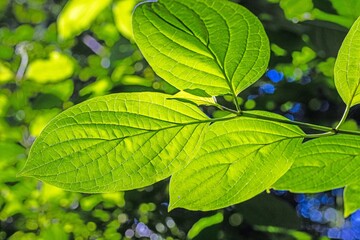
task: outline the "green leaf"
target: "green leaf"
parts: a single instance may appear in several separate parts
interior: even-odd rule
[[[46,86],[41,88],[41,92],[44,93],[52,94],[56,96],[65,102],[71,97],[74,91],[74,82],[70,79],[64,81],[49,85]]]
[[[179,91],[179,92],[169,98],[170,99],[186,102],[188,102],[192,103],[196,105],[200,105],[213,106],[217,104],[215,101],[216,100],[212,97],[202,97],[191,94],[184,91]]]
[[[335,63],[334,76],[336,88],[344,102],[350,107],[360,103],[360,16],[353,25],[350,30],[343,42],[338,54],[338,56]]]
[[[360,139],[358,136],[346,135],[337,135],[335,136],[323,137],[309,141],[303,144],[301,150],[296,158],[294,163],[290,170],[281,178],[277,181],[273,187],[276,189],[289,190],[293,192],[320,192],[342,187],[351,183],[357,180],[360,173]]]
[[[360,209],[360,184],[358,183],[354,183],[356,184],[351,184],[345,187],[344,194],[344,216],[347,217],[351,214]]]
[[[9,82],[14,79],[15,74],[4,64],[1,61],[0,63],[0,84],[4,84]]]
[[[30,152],[28,161],[20,174],[34,177],[67,190],[86,192],[105,192],[125,190],[143,187],[164,179],[187,164],[200,147],[203,137],[203,133],[209,124],[210,119],[195,106],[175,101],[168,100],[169,95],[157,93],[123,93],[94,98],[69,109],[55,117],[36,140]]]
[[[132,24],[132,13],[134,8],[139,1],[140,0],[124,0],[114,3],[113,9],[114,19],[117,28],[120,33],[125,37],[131,40],[133,40]]]
[[[112,1],[110,0],[100,0],[102,1],[94,0],[69,0],[64,8],[60,14],[57,22],[58,28],[59,37],[63,39],[68,39],[78,35],[84,31],[90,28],[91,24],[96,18]]]
[[[333,6],[336,10],[339,15],[346,16],[352,18],[355,22],[356,18],[360,15],[360,1],[358,0],[349,0],[345,1],[341,0],[330,0]]]
[[[224,216],[223,218],[223,213],[221,213],[219,212],[214,215],[207,217],[202,218],[195,223],[191,228],[188,233],[187,236],[188,239],[192,239],[199,235],[200,232],[204,230],[204,229],[220,223],[223,222]]]
[[[71,77],[74,71],[74,64],[71,58],[65,55],[55,51],[50,53],[49,59],[45,60],[35,60],[29,64],[26,74],[27,78],[39,83],[52,83],[61,81]]]
[[[195,158],[183,169],[173,175],[170,182],[170,209],[181,207],[193,210],[211,210],[221,208],[247,200],[267,189],[289,169],[292,164],[294,151],[301,142],[304,135],[302,131],[296,126],[246,117],[241,117],[236,119],[222,122],[217,122],[211,125],[205,137],[203,145]],[[284,119],[276,114],[264,113],[253,111],[259,115]]]
[[[301,1],[295,0],[281,0],[280,2],[280,6],[283,10],[286,17],[288,19],[295,21],[295,22],[300,21],[308,20],[312,19],[311,12],[312,11],[314,6],[312,0],[305,0]]]
[[[180,90],[191,89],[202,89],[211,96],[233,93],[237,94],[258,80],[265,71],[269,60],[270,50],[268,39],[261,23],[253,14],[240,5],[225,0],[212,1],[200,0],[196,1],[190,0],[160,0],[156,2],[142,4],[136,8],[133,18],[133,24],[135,40],[146,59],[158,75]]]

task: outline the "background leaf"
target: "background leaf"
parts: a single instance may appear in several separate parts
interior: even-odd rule
[[[94,0],[69,0],[59,16],[57,23],[59,36],[63,39],[68,39],[78,35],[89,28],[95,19],[101,12],[105,8],[111,3],[111,0],[104,0],[100,1]]]
[[[133,40],[132,19],[132,13],[135,6],[139,1],[140,0],[124,0],[114,3],[113,10],[114,18],[116,26],[120,33],[127,38],[131,40]]]
[[[240,117],[240,118],[224,122],[217,122],[211,125],[198,154],[186,167],[173,175],[170,184],[170,209],[181,207],[193,210],[213,210],[242,202],[260,193],[269,187],[289,169],[293,161],[292,155],[302,140],[303,133],[298,127],[259,119]],[[279,117],[278,115],[265,113],[268,116]],[[257,115],[262,113],[254,111]]]
[[[73,107],[54,118],[36,140],[32,148],[26,165],[21,174],[35,177],[54,185],[69,190],[87,192],[105,192],[131,189],[143,187],[161,180],[183,167],[197,151],[201,145],[203,132],[207,128],[209,119],[195,106],[180,102],[167,100],[169,95],[157,93],[133,93],[129,94],[116,94],[92,99]]]
[[[4,84],[11,81],[12,79],[13,81],[14,75],[14,74],[6,65],[1,62],[0,63],[0,84]]]
[[[142,4],[136,8],[133,19],[134,37],[142,53],[158,75],[180,90],[197,88],[205,90],[211,96],[231,93],[239,93],[259,79],[267,67],[270,51],[267,36],[259,20],[250,12],[240,5],[226,1],[210,1],[201,0],[197,1],[187,0],[160,0],[156,2]]]
[[[253,198],[251,201],[246,201],[237,205],[236,206],[236,210],[243,216],[244,220],[252,225],[269,226],[273,226],[294,229],[299,229],[301,224],[295,210],[289,203],[282,199],[271,194],[263,193]]]
[[[49,54],[49,59],[45,60],[35,60],[29,64],[26,74],[27,78],[39,83],[52,83],[61,81],[67,78],[71,77],[74,71],[74,64],[71,58],[65,55],[55,51]]]
[[[330,0],[333,6],[336,10],[339,15],[345,16],[351,18],[351,20],[355,21],[358,16],[360,15],[360,1],[356,0],[350,0],[346,1],[338,0]]]
[[[335,135],[337,136],[324,137],[312,140],[304,143],[290,170],[274,184],[275,189],[289,190],[293,192],[320,192],[342,187],[357,181],[360,173],[360,140],[358,136],[344,135]]]
[[[360,184],[358,183],[353,183],[355,184],[351,184],[345,187],[344,194],[344,216],[347,217],[351,214],[360,209]]]
[[[360,16],[353,25],[350,30],[343,42],[338,54],[335,64],[334,74],[335,84],[338,91],[341,97],[345,103],[349,106],[353,106],[360,103]]]

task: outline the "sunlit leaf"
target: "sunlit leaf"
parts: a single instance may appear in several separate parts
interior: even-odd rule
[[[191,102],[197,105],[204,105],[211,106],[216,105],[215,99],[212,97],[204,97],[198,96],[188,93],[184,91],[179,91],[179,92],[169,98],[170,99],[172,99],[187,102]]]
[[[312,140],[304,143],[290,170],[280,179],[274,184],[274,189],[289,190],[295,192],[320,192],[342,187],[352,183],[357,180],[360,174],[360,139],[358,136],[346,135],[335,135],[337,136],[324,137]]]
[[[182,0],[160,0],[156,2],[142,4],[136,8],[133,18],[134,37],[142,53],[158,75],[180,90],[191,89],[201,89],[211,96],[232,93],[239,93],[260,78],[267,68],[270,52],[269,42],[265,32],[260,22],[253,14],[243,7],[230,1]]]
[[[280,0],[280,6],[283,10],[285,14],[286,18],[287,18],[296,22],[299,21],[309,20],[312,18],[311,13],[313,9],[314,5],[312,0],[305,0],[301,1],[295,0]]]
[[[80,96],[84,96],[90,94],[93,96],[101,96],[106,94],[112,88],[113,84],[110,78],[104,77],[106,78],[99,78],[94,82],[84,87],[84,88],[79,91]]]
[[[56,186],[69,190],[87,192],[106,192],[124,190],[144,187],[167,177],[187,164],[201,145],[203,132],[208,126],[209,119],[195,106],[181,102],[168,100],[169,95],[157,93],[126,93],[122,94],[115,94],[91,99],[65,111],[53,119],[36,140],[31,150],[25,168],[21,171],[22,175],[33,176]]]
[[[8,82],[14,79],[14,73],[6,66],[2,63],[0,61],[0,84],[3,84]]]
[[[94,0],[69,0],[60,14],[57,23],[59,36],[63,39],[68,39],[73,37],[79,34],[88,29],[96,18],[112,1],[110,0],[100,0],[102,1]]]
[[[71,77],[74,71],[74,64],[71,58],[65,55],[55,51],[50,53],[49,59],[43,60],[35,60],[29,64],[26,73],[27,78],[39,83],[52,83],[61,81]]]
[[[335,64],[334,74],[335,84],[338,91],[341,97],[345,103],[349,106],[353,106],[360,103],[360,16],[351,28],[344,41],[343,42],[338,54]]]
[[[30,134],[35,137],[39,136],[41,132],[51,119],[55,117],[58,113],[59,115],[60,109],[49,109],[42,111],[38,112],[38,114],[34,117],[30,123],[29,128]]]
[[[359,182],[357,183],[351,184],[345,187],[344,194],[344,216],[347,217],[351,214],[360,209],[360,184]]]
[[[221,213],[219,212],[214,215],[207,217],[202,218],[195,223],[191,228],[188,233],[187,236],[188,239],[192,239],[199,235],[200,232],[204,230],[204,229],[219,223],[223,222],[224,216],[223,218],[223,213]]]
[[[307,47],[303,47],[301,51],[294,51],[292,54],[292,58],[293,58],[292,62],[295,66],[299,66],[303,64],[305,64],[316,58],[316,54],[311,48]]]
[[[293,162],[294,151],[301,142],[304,134],[298,127],[264,120],[245,117],[235,119],[224,122],[217,122],[211,125],[198,154],[186,167],[173,175],[170,184],[170,209],[181,207],[193,210],[212,210],[239,203],[251,198],[267,189],[289,169]],[[253,112],[278,118],[276,114]]]
[[[114,4],[113,9],[114,18],[116,26],[120,33],[125,37],[131,40],[133,40],[132,21],[132,16],[133,10],[135,6],[139,1],[140,0],[120,0]]]

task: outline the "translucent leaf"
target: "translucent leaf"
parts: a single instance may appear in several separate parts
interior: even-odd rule
[[[265,120],[243,117],[223,122],[217,122],[211,125],[205,137],[203,144],[196,157],[183,169],[173,175],[170,184],[170,204],[169,209],[180,207],[193,210],[211,210],[226,207],[249,199],[267,189],[289,169],[292,164],[294,151],[301,142],[304,134],[298,127]],[[278,117],[278,115],[266,113],[267,116]],[[260,115],[262,113],[253,111]]]
[[[94,0],[69,0],[60,14],[57,23],[59,36],[63,39],[68,39],[78,35],[89,28],[92,23],[101,12],[105,8],[113,1],[109,0],[100,0],[102,1]]]
[[[71,77],[74,71],[74,64],[71,58],[65,55],[55,51],[50,53],[49,59],[45,60],[35,60],[29,64],[26,74],[27,78],[39,83],[52,83],[61,81]]]
[[[360,209],[360,183],[354,183],[356,184],[351,184],[345,187],[344,194],[344,216],[347,217],[351,214]]]
[[[27,163],[22,171],[21,175],[33,176],[48,183],[68,190],[86,192],[106,192],[140,188],[154,183],[167,177],[184,166],[197,151],[201,144],[203,132],[208,126],[210,120],[196,106],[176,101],[168,100],[169,95],[157,93],[126,93],[116,94],[91,99],[65,111],[53,119],[36,140],[31,149]]]
[[[184,0],[160,0],[156,2],[142,4],[136,8],[133,18],[133,24],[135,40],[143,54],[158,75],[180,90],[191,89],[202,89],[210,96],[232,93],[238,93],[257,81],[266,70],[270,53],[270,49],[268,39],[261,23],[254,15],[242,6],[228,1]]]
[[[193,103],[197,105],[202,105],[211,106],[216,105],[215,99],[212,97],[204,97],[198,96],[188,93],[184,91],[179,91],[179,92],[169,98],[170,99]]]
[[[4,64],[0,62],[0,84],[4,84],[14,79],[14,73],[6,66]]]
[[[360,139],[358,136],[344,135],[335,135],[337,136],[324,137],[312,140],[304,143],[290,170],[280,179],[274,184],[274,189],[289,190],[293,192],[320,192],[342,187],[351,183],[357,180],[360,174]]]
[[[120,33],[125,37],[131,40],[133,40],[132,21],[132,13],[135,6],[139,1],[140,0],[120,0],[114,4],[113,9],[114,18],[116,26]]]
[[[349,106],[353,106],[360,103],[360,16],[351,28],[349,32],[343,42],[338,54],[335,64],[334,74],[335,84],[338,91],[341,97],[345,103]]]
[[[48,109],[41,111],[35,116],[32,119],[29,126],[29,131],[31,135],[32,136],[36,137],[40,135],[41,132],[50,120],[57,115],[60,111],[59,109],[54,108],[52,109]]]

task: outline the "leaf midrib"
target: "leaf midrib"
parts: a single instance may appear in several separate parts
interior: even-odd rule
[[[205,123],[210,123],[214,121],[222,121],[227,120],[226,118],[224,119],[211,119],[182,124],[180,123],[164,128],[153,130],[149,130],[133,135],[125,136],[121,138],[107,139],[98,139],[102,142],[98,142],[79,151],[72,152],[72,153],[67,155],[61,156],[61,157],[48,162],[45,164],[29,169],[26,171],[22,171],[21,174],[22,174],[33,171],[44,166],[59,160],[59,159],[70,156],[77,153],[86,151],[86,149],[92,148],[96,146],[97,145],[102,144],[105,142],[120,141],[119,143],[128,138],[136,137],[138,136],[148,134],[153,132],[155,136],[158,132],[178,127],[183,128],[183,127],[192,125],[197,124],[199,125]],[[66,141],[65,141],[51,145],[48,145],[48,147],[52,147],[54,146],[63,144],[74,141],[76,141],[79,139],[71,139]],[[42,149],[41,148],[39,152],[35,151],[34,153],[36,158],[38,155],[42,155],[42,154],[44,150]],[[49,131],[46,136],[51,133]],[[29,158],[31,157],[33,158],[34,156],[29,156]],[[233,118],[232,116],[230,119]],[[75,125],[77,124],[72,124]]]
[[[219,68],[223,75],[224,79],[228,85],[230,92],[231,90],[232,95],[237,96],[235,93],[234,87],[233,87],[232,83],[224,70],[224,66],[223,65],[219,60],[216,55],[209,47],[209,41],[206,46],[195,34],[191,29],[187,27],[185,23],[175,15],[168,9],[163,4],[159,3],[160,4],[168,10],[171,15],[175,18],[190,32],[192,36],[202,44],[208,51],[212,56],[216,64]],[[156,13],[156,11],[153,11],[154,15],[155,14],[161,19],[169,25],[179,30],[186,34],[190,34],[188,33],[169,22],[165,19]],[[187,8],[189,8],[187,6],[179,2],[176,2]],[[193,11],[197,16],[198,16],[198,14]],[[202,21],[202,20],[199,15],[199,19]],[[209,40],[209,34],[207,31],[208,37]]]

